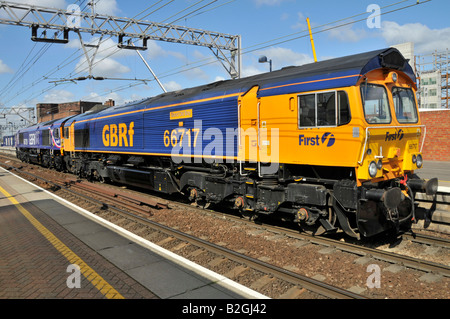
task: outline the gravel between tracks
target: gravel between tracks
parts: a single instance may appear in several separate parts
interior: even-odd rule
[[[151,219],[155,221],[245,254],[312,278],[343,288],[351,290],[371,298],[408,299],[450,299],[449,285],[450,279],[436,274],[422,272],[395,265],[366,256],[359,256],[332,248],[323,246],[277,234],[264,230],[257,226],[245,225],[239,222],[188,209],[174,209],[155,211]],[[450,255],[448,249],[432,247],[404,241],[395,245],[382,243],[370,244],[380,249],[384,249],[403,254],[424,258],[450,266]],[[232,262],[228,261],[211,265],[214,257],[199,253],[196,257],[190,246],[178,249],[177,253],[219,273],[225,274],[236,267]],[[292,286],[278,280],[272,280],[264,278],[267,283],[255,290],[270,296],[278,296],[288,291]],[[130,223],[126,223],[123,227],[135,232],[139,235],[156,243],[164,239],[157,236],[143,228]],[[368,271],[368,265],[377,265],[381,271],[380,288],[369,288],[367,284],[372,272]],[[261,274],[236,275],[233,279],[243,284],[247,281],[255,282]],[[176,240],[166,243],[163,247],[172,248],[179,244]],[[298,298],[318,298],[307,293],[296,296]]]
[[[185,210],[175,210],[168,212],[155,212],[151,219],[171,227],[176,227],[181,231],[191,233],[215,243],[220,243],[230,249],[244,253],[248,255],[309,277],[317,279],[336,286],[355,291],[372,298],[401,298],[408,299],[415,298],[446,299],[450,298],[449,287],[450,279],[448,278],[409,269],[403,269],[386,262],[358,256],[331,248],[326,248],[322,246],[290,238],[228,220]],[[381,273],[380,288],[368,288],[367,283],[368,277],[373,273],[367,271],[370,264],[375,264],[380,267]],[[450,265],[448,250],[441,248],[434,251],[433,255],[444,264]],[[408,244],[415,249],[417,257],[426,254],[426,246],[422,249],[416,245],[408,243],[397,249],[399,253],[406,253]]]

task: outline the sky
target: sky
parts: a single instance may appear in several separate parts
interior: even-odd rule
[[[242,42],[242,78],[269,71],[269,63],[258,63],[259,57],[265,55],[272,62],[274,70],[293,65],[300,65],[314,62],[306,19],[310,19],[318,61],[374,50],[409,41],[414,42],[415,54],[425,54],[450,48],[450,25],[448,18],[450,0],[358,0],[317,0],[313,1],[295,0],[156,0],[152,1],[134,0],[94,0],[96,14],[134,18],[183,26],[241,36]],[[33,107],[38,103],[60,103],[83,100],[101,102],[112,99],[119,105],[164,93],[136,52],[132,50],[116,50],[117,38],[104,38],[94,62],[91,75],[117,79],[100,81],[90,80],[72,82],[63,80],[89,75],[87,60],[83,53],[78,36],[74,32],[69,33],[70,42],[66,44],[46,44],[31,41],[31,30],[26,27],[0,24],[0,108],[19,106]],[[140,52],[168,92],[231,78],[209,48],[158,41],[149,41],[148,50]],[[86,4],[92,0],[15,0],[11,2],[64,9],[75,3],[84,11],[91,12],[91,7]],[[84,43],[98,43],[98,35],[82,34]],[[0,125],[9,120],[0,118]],[[149,81],[137,81],[129,79],[141,79]]]

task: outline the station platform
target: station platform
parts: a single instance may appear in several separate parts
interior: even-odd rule
[[[439,191],[446,192],[450,192],[450,162],[436,161],[425,161],[422,169],[416,171],[416,174],[422,178],[426,179],[430,179],[436,177],[439,179]]]
[[[266,297],[226,278],[180,257],[86,211],[28,182],[0,167],[0,299],[249,299],[261,299]]]

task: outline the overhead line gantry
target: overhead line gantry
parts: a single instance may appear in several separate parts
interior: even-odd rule
[[[146,50],[148,40],[160,41],[208,47],[225,68],[231,78],[239,78],[241,66],[241,39],[239,35],[232,35],[192,28],[143,20],[82,12],[69,7],[67,10],[15,3],[6,1],[0,1],[0,24],[31,27],[33,41],[55,43],[69,43],[69,32],[96,34],[117,37],[119,49]],[[50,38],[47,33],[52,29],[56,33]],[[37,30],[43,29],[44,36],[39,37]],[[133,41],[141,41],[142,45],[136,47]]]

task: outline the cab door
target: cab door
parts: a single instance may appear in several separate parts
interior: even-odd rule
[[[238,153],[238,159],[241,165],[241,174],[245,175],[245,171],[253,171],[257,169],[257,164],[259,160],[259,131],[260,127],[259,110],[259,99],[257,98],[257,94],[259,87],[255,86],[242,96],[241,97],[238,102],[239,112],[238,110],[239,118],[239,127],[238,146],[239,144]]]
[[[75,151],[74,140],[74,127],[75,121],[68,125],[66,123],[63,127],[63,132],[62,143],[64,150],[64,152],[71,152]]]

